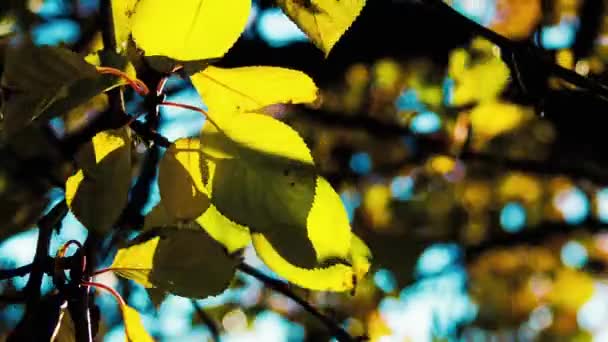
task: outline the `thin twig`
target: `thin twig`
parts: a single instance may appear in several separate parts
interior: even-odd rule
[[[33,263],[26,265],[14,269],[0,270],[0,280],[4,280],[16,277],[22,277],[28,274],[32,271],[33,265]]]
[[[58,203],[38,222],[39,234],[37,243],[36,252],[30,271],[30,277],[26,286],[27,302],[27,306],[26,311],[36,311],[38,302],[40,301],[42,279],[45,272],[47,261],[49,257],[49,251],[52,234],[54,229],[61,221],[68,212],[68,208],[64,199]]]
[[[343,342],[352,341],[357,341],[357,338],[353,337],[338,324],[335,321],[323,314],[306,301],[295,294],[282,282],[266,275],[255,268],[245,263],[240,263],[237,268],[242,272],[254,277],[255,278],[264,283],[265,286],[284,295],[297,303],[307,311],[322,322],[330,331],[333,336],[339,341]]]
[[[219,329],[215,321],[209,315],[199,304],[196,300],[192,299],[191,302],[198,316],[209,330],[211,334],[213,341],[218,342],[220,341]]]

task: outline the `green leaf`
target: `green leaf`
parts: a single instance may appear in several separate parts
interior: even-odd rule
[[[121,304],[120,307],[123,318],[125,330],[126,338],[126,342],[154,342],[153,338],[148,334],[143,325],[139,314],[136,310],[125,304]]]
[[[294,104],[314,102],[317,98],[318,90],[311,78],[302,72],[283,68],[258,66],[227,69],[210,66],[191,77],[192,82],[208,107],[209,111],[226,116],[232,114],[247,112],[258,112],[267,106],[280,103],[287,103]]]
[[[327,56],[335,44],[351,25],[357,17],[365,5],[365,0],[277,0],[278,4],[283,10],[313,42]]]
[[[207,165],[202,155],[200,148],[200,140],[196,139],[180,139],[170,146],[164,155],[159,166],[159,183],[160,195],[165,209],[167,209],[168,213],[178,220],[193,220],[202,215],[209,206],[209,199],[206,193],[205,186],[208,180],[208,172]]]
[[[3,129],[6,135],[10,135],[37,120],[46,120],[64,113],[87,101],[91,98],[117,85],[118,81],[115,76],[98,74],[95,67],[85,61],[83,57],[69,50],[63,48],[46,46],[38,47],[27,43],[11,47],[6,51],[4,70],[1,82],[3,91],[2,112],[4,116]]]
[[[211,125],[205,125],[202,136],[202,150],[208,157],[211,174],[211,201],[223,215],[257,233],[261,233],[286,261],[301,267],[312,268],[332,259],[347,260],[350,244],[350,226],[340,198],[324,179],[316,174],[310,152],[301,137],[287,125],[269,116],[247,113],[230,122],[219,131]]]
[[[116,222],[127,202],[131,181],[131,139],[128,128],[100,132],[88,143],[79,150],[76,156],[76,162],[79,170],[66,181],[66,200],[71,210],[80,222],[87,228],[102,234],[108,232]]]
[[[244,29],[248,19],[251,5],[251,0],[232,0],[228,6],[225,0],[184,0],[176,1],[154,0],[140,0],[136,7],[132,20],[132,34],[137,46],[143,50],[146,56],[166,56],[179,61],[194,61],[222,57],[236,41]]]
[[[137,242],[131,246],[119,250],[111,267],[116,274],[135,281],[146,287],[154,287],[183,297],[200,298],[216,295],[224,291],[229,284],[233,277],[238,260],[229,257],[221,245],[214,241],[199,225],[191,224],[185,227],[165,227],[147,231],[144,235],[151,238],[142,242]]]

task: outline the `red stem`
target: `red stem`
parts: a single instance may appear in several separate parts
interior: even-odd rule
[[[104,284],[95,282],[82,282],[81,285],[89,287],[94,287],[98,289],[102,289],[107,291],[111,294],[116,298],[120,305],[126,305],[126,303],[124,300],[117,291],[110,287]]]
[[[97,67],[98,72],[102,74],[109,74],[114,75],[123,79],[139,94],[142,96],[145,96],[149,94],[149,89],[144,82],[138,79],[133,79],[126,73],[118,69],[113,68],[109,67]]]
[[[70,240],[63,244],[62,246],[58,251],[57,253],[57,257],[64,257],[67,250],[69,246],[74,245],[76,245],[79,249],[79,250],[83,249],[83,246],[79,241],[75,240]],[[84,273],[86,269],[87,259],[86,260],[86,256],[83,252],[82,257],[82,272]]]

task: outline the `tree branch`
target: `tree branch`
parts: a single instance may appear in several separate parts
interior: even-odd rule
[[[219,329],[216,323],[209,315],[199,304],[194,298],[191,302],[198,316],[205,325],[209,330],[211,334],[213,341],[218,342],[220,341]]]
[[[608,86],[588,78],[580,75],[574,71],[565,68],[548,59],[541,49],[527,42],[519,42],[513,41],[475,22],[463,15],[441,0],[424,0],[423,3],[428,4],[432,6],[442,13],[459,21],[465,27],[495,44],[503,50],[502,52],[516,56],[530,64],[530,66],[535,65],[545,67],[548,72],[580,88],[594,92],[599,97],[608,102]]]
[[[237,266],[240,271],[249,275],[261,281],[265,286],[290,298],[323,323],[337,340],[342,342],[357,341],[360,339],[353,337],[338,324],[330,318],[320,312],[310,304],[303,299],[299,297],[288,288],[283,282],[268,276],[251,266],[245,263],[241,263]]]
[[[54,228],[58,225],[68,212],[67,203],[63,200],[57,204],[38,222],[39,234],[37,242],[36,253],[30,271],[30,277],[26,286],[27,301],[26,312],[35,312],[40,298],[40,288],[42,283],[42,279],[48,264],[50,242]]]

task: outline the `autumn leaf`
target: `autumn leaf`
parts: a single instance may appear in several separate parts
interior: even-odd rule
[[[327,57],[333,47],[340,38],[348,29],[358,16],[365,4],[365,0],[277,0],[278,4],[283,10],[298,26],[303,31],[307,34],[316,46],[324,52]]]
[[[224,0],[184,0],[176,1],[154,0],[140,0],[137,4],[132,19],[132,35],[138,47],[142,49],[146,56],[164,56],[181,61],[194,61],[218,58],[223,56],[236,41],[244,29],[249,16],[251,0],[232,0],[229,7]]]

